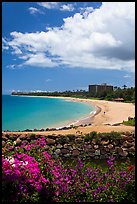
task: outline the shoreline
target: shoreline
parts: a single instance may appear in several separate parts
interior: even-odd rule
[[[99,114],[100,111],[101,113],[101,108],[96,106],[97,107],[93,106],[97,109],[91,112],[90,113],[86,118],[85,116],[82,120],[82,118],[77,121],[70,124],[69,125],[69,126],[74,125],[74,126],[77,125],[75,126],[86,125],[91,124],[91,126],[94,119],[94,117],[98,114]]]
[[[26,97],[34,97],[59,98],[76,102],[82,102],[87,103],[95,107],[96,109],[97,110],[91,112],[88,116],[83,118],[83,119],[76,121],[72,121],[72,122],[67,125],[61,125],[60,127],[54,128],[53,129],[55,130],[46,131],[42,131],[42,132],[38,130],[37,132],[46,134],[48,133],[59,134],[63,133],[63,134],[67,133],[68,134],[76,134],[76,130],[70,127],[70,125],[74,124],[74,122],[76,127],[77,125],[77,131],[81,131],[87,133],[87,132],[96,131],[104,132],[105,131],[111,131],[119,130],[117,131],[123,130],[127,131],[129,130],[134,131],[135,127],[121,125],[119,124],[123,122],[123,120],[128,120],[128,117],[135,117],[135,105],[131,103],[127,103],[110,101],[101,100],[85,99],[69,97],[64,97],[44,96],[23,96]],[[70,128],[67,128],[68,126],[69,125]],[[34,131],[32,130],[31,132],[36,132]],[[66,129],[62,129],[65,127]],[[51,129],[53,128],[49,128],[47,129]],[[19,132],[23,132],[25,131],[21,131]]]
[[[102,109],[98,106],[94,105],[89,101],[88,101],[85,99],[76,98],[70,97],[50,96],[32,96],[28,95],[30,96],[24,95],[11,95],[11,96],[28,97],[45,98],[57,98],[65,100],[65,101],[78,102],[90,105],[91,106],[95,109],[92,111],[87,115],[78,119],[73,120],[75,119],[70,120],[67,122],[62,122],[61,125],[54,125],[54,127],[48,127],[49,129],[56,128],[58,130],[63,128],[64,127],[71,127],[72,125],[76,126],[85,125],[92,124],[93,121],[96,114],[97,115],[101,110]],[[45,129],[44,126],[43,128]]]

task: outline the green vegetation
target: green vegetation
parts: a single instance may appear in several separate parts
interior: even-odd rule
[[[98,133],[98,137],[102,138],[103,140],[103,138],[112,140],[116,140],[121,139],[121,133],[119,132],[112,131],[109,133]]]
[[[74,141],[75,139],[75,135],[73,134],[68,134],[67,137],[68,137],[70,141]]]
[[[67,138],[64,136],[60,136],[58,139],[58,143],[63,145],[64,144],[67,142]]]
[[[94,131],[88,134],[87,133],[85,137],[84,138],[85,143],[86,142],[90,141],[94,138],[97,139],[98,137],[98,135],[96,131]]]
[[[29,136],[33,138],[35,135],[36,134],[32,133],[27,135],[29,135]]]
[[[86,98],[94,100],[106,100],[110,101],[115,99],[118,98],[123,98],[124,100],[124,102],[130,102],[135,103],[135,87],[127,88],[124,84],[123,88],[117,87],[115,86],[113,90],[108,92],[105,91],[101,93],[94,94],[94,95],[87,91],[83,90],[78,90],[59,92],[58,91],[52,92],[12,92],[12,95],[21,95],[38,96],[52,96],[69,97],[82,98]]]
[[[117,140],[121,139],[121,133],[119,132],[112,131],[108,133],[98,133],[95,131],[94,131],[90,133],[85,135],[84,140],[85,142],[92,141],[90,140],[94,139],[97,141],[101,141],[99,140],[104,139]]]
[[[5,147],[2,150],[2,202],[46,202],[44,203],[53,202],[130,202],[135,202],[135,167],[131,160],[127,159],[118,163],[115,157],[110,157],[105,162],[105,166],[101,166],[102,162],[96,163],[90,160],[88,161],[78,158],[68,162],[65,157],[64,162],[60,157],[55,158],[45,149],[46,145],[46,139],[44,136],[43,138],[39,138],[32,143],[26,144],[25,140],[20,146],[17,146],[14,150],[12,144],[6,143]],[[96,137],[96,131],[91,135]]]
[[[123,124],[129,126],[135,126],[135,118],[129,120],[127,121],[123,121]]]

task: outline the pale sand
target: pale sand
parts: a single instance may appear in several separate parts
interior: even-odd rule
[[[59,97],[67,100],[68,100],[79,102],[85,102],[92,105],[96,107],[97,113],[93,118],[93,116],[92,114],[87,116],[85,120],[84,118],[81,122],[81,120],[77,123],[74,124],[77,125],[83,124],[89,122],[87,123],[92,123],[92,125],[96,126],[101,125],[105,125],[107,124],[112,125],[114,124],[123,122],[123,120],[128,120],[128,117],[135,117],[135,105],[131,103],[115,102],[112,101],[98,100],[85,99],[66,97]],[[105,111],[105,115],[104,113]],[[86,120],[86,122],[84,121]]]
[[[108,126],[103,125],[99,126],[93,126],[79,127],[76,129],[61,130],[51,131],[45,131],[39,132],[41,131],[33,132],[3,132],[3,134],[20,134],[22,135],[27,134],[31,134],[33,133],[39,135],[59,135],[59,134],[63,135],[74,134],[76,135],[85,134],[89,133],[93,131],[99,132],[103,133],[101,132],[109,132],[113,131],[118,132],[133,132],[135,131],[135,127],[131,126],[126,126],[122,125],[116,126]]]
[[[92,125],[84,127],[79,127],[76,129],[61,130],[51,131],[37,132],[37,134],[41,134],[45,135],[52,134],[76,134],[80,132],[84,133],[88,133],[92,131],[102,132],[121,131],[119,132],[131,131],[135,131],[135,127],[129,126],[120,125],[116,126],[111,126],[114,124],[123,122],[123,120],[128,120],[128,117],[135,117],[135,105],[131,103],[116,102],[100,100],[82,99],[67,97],[60,97],[58,98],[62,98],[66,100],[69,100],[81,102],[85,102],[100,108],[100,111],[98,110],[99,113],[94,116],[92,115],[87,116],[87,118],[76,123],[74,124],[77,125],[83,124],[85,123],[87,124],[92,123]],[[21,132],[21,134],[25,134],[25,132]],[[105,111],[105,115],[104,113]]]

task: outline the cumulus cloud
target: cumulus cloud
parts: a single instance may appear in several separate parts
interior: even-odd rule
[[[76,8],[74,8],[74,4],[65,4],[61,2],[41,2],[37,4],[47,9],[59,9],[61,11],[72,11]]]
[[[30,13],[30,14],[34,14],[38,13],[42,14],[44,13],[40,10],[34,7],[32,7],[28,8],[28,9]]]
[[[58,8],[58,6],[60,2],[41,2],[37,4],[45,8],[49,9],[53,9]]]
[[[38,67],[54,67],[59,65],[55,62],[51,61],[52,60],[48,58],[43,54],[45,53],[39,53],[37,54],[33,54],[28,58],[30,59],[27,59],[24,63],[24,65],[26,65]]]
[[[81,7],[80,10],[84,17],[87,17],[88,14],[93,12],[94,10],[94,8],[92,7]]]
[[[62,11],[73,11],[75,9],[73,4],[65,4],[61,6],[60,9]]]
[[[63,65],[69,67],[75,67],[101,69],[114,69],[121,70],[123,69],[129,71],[134,72],[135,68],[135,22],[135,2],[104,2],[101,7],[97,9],[93,9],[88,7],[81,13],[75,13],[74,16],[69,17],[62,19],[65,21],[61,27],[56,27],[50,28],[47,32],[43,31],[43,32],[30,33],[12,32],[11,35],[12,39],[8,41],[6,39],[6,43],[18,57],[24,59],[24,65],[28,65],[42,67],[51,67]],[[49,3],[57,3],[55,2],[44,2],[43,4],[50,6],[56,4],[46,4]]]
[[[2,38],[2,50],[8,50],[9,48],[9,46],[7,40],[4,38]]]

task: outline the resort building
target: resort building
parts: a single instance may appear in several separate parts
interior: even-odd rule
[[[114,86],[108,85],[105,83],[104,83],[100,85],[89,85],[89,93],[94,94],[92,95],[98,94],[102,94],[100,93],[106,92],[113,91],[113,87]]]

